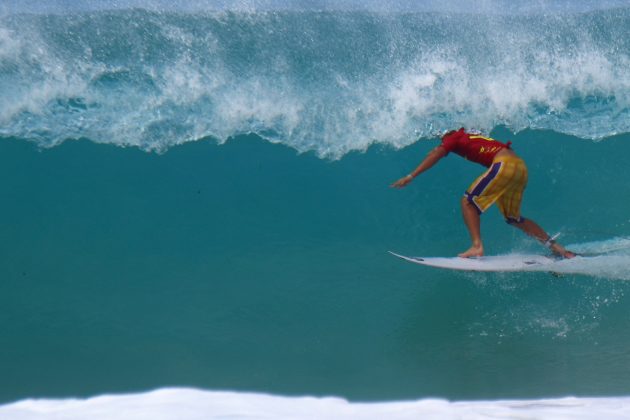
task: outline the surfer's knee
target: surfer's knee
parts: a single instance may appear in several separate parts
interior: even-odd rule
[[[520,216],[518,218],[512,217],[505,217],[505,219],[506,223],[513,226],[518,227],[526,220],[524,217]]]
[[[477,214],[481,214],[482,212],[479,208],[474,202],[471,195],[465,194],[461,199],[461,205],[462,209],[470,208],[470,209],[474,210]]]

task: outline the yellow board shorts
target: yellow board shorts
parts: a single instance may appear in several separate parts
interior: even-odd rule
[[[465,194],[469,202],[474,205],[480,214],[484,212],[495,202],[508,223],[519,223],[523,221],[520,213],[520,209],[523,192],[527,184],[528,174],[527,168],[524,161],[518,157],[510,156],[504,156],[495,159],[489,169],[475,180],[468,189]]]

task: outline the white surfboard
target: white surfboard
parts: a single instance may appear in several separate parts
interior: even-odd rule
[[[559,261],[551,257],[539,255],[527,255],[517,254],[493,256],[486,256],[474,258],[467,258],[455,257],[451,258],[439,257],[410,257],[402,255],[389,251],[393,255],[413,263],[434,267],[455,270],[471,271],[494,272],[542,271],[546,268],[551,269],[551,266]]]

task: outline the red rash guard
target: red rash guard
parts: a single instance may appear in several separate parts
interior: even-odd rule
[[[463,128],[459,130],[443,137],[441,145],[447,152],[453,152],[463,157],[468,160],[475,162],[487,167],[490,167],[495,156],[501,149],[510,148],[511,141],[505,144],[490,138],[472,134],[466,133]]]

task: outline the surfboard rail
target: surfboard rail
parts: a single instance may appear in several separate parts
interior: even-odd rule
[[[387,251],[392,255],[412,263],[438,268],[465,271],[500,272],[537,271],[541,268],[555,264],[559,260],[548,256],[533,254],[512,254],[487,256],[472,258],[450,257],[415,257],[407,256],[391,251]]]

